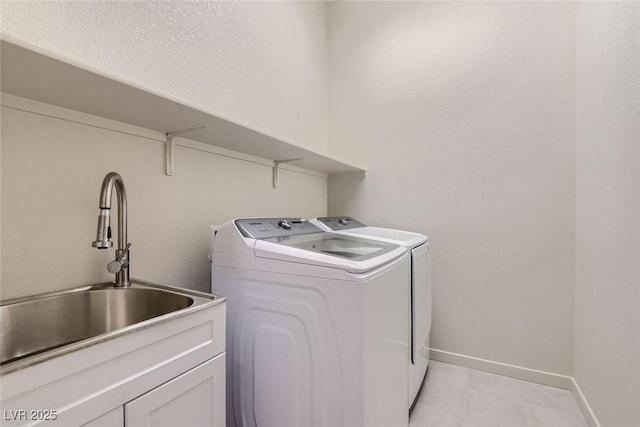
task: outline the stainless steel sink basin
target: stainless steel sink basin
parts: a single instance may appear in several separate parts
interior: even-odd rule
[[[0,363],[3,367],[38,356],[48,358],[45,353],[63,349],[73,344],[83,343],[82,347],[110,338],[116,333],[129,330],[137,325],[155,324],[150,319],[166,319],[171,313],[179,314],[190,308],[194,309],[216,299],[211,295],[138,282],[134,282],[131,288],[117,288],[104,284],[85,287],[62,292],[3,302],[0,308]]]

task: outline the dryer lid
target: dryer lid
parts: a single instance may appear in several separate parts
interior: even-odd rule
[[[411,248],[421,245],[429,241],[428,236],[414,232],[376,227],[366,226],[364,227],[351,229],[342,231],[343,234],[356,237],[373,239],[377,241],[400,245]]]
[[[406,249],[397,245],[327,232],[260,239],[255,241],[254,254],[258,257],[340,269],[352,273],[364,273],[380,267],[407,253]]]
[[[311,220],[312,223],[325,230],[339,232],[343,234],[400,245],[411,248],[425,243],[429,240],[428,236],[414,232],[378,227],[368,226],[351,217],[345,216],[337,216],[335,217],[319,217]]]

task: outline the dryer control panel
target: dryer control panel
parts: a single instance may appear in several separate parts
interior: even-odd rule
[[[355,228],[365,227],[366,225],[350,217],[346,216],[342,216],[338,217],[320,217],[316,219],[333,231],[345,230]]]
[[[304,218],[250,218],[248,219],[236,219],[234,222],[237,228],[244,237],[259,239],[290,236],[295,235],[324,232],[319,228]]]

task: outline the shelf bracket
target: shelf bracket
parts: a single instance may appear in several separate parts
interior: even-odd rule
[[[198,127],[192,128],[169,132],[166,133],[166,175],[170,176],[174,176],[174,149],[175,147],[174,138],[181,136],[190,132],[206,128],[206,126],[202,126]]]
[[[273,172],[273,182],[272,184],[274,189],[276,189],[278,184],[278,177],[279,165],[283,163],[287,163],[296,161],[305,159],[303,158],[294,158],[296,159],[276,160],[274,161]]]

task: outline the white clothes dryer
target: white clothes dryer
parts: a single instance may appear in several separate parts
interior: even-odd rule
[[[408,287],[397,285],[409,281],[410,265],[407,249],[401,246],[322,231],[306,220],[295,218],[253,218],[230,221],[218,227],[212,225],[212,293],[227,297],[227,426],[249,427],[369,427],[408,426],[408,404],[406,359],[409,343],[408,325],[404,316],[408,309]]]
[[[431,280],[431,263],[430,244],[428,236],[413,232],[368,226],[350,217],[344,216],[340,217],[322,217],[309,220],[323,230],[363,238],[404,246],[411,252],[411,278],[409,284],[410,302],[409,306],[410,326],[411,335],[410,340],[409,365],[409,408],[414,403],[425,377],[429,361],[430,337],[432,313]]]

